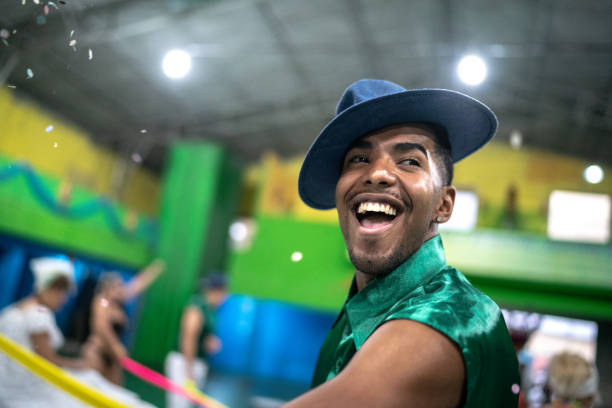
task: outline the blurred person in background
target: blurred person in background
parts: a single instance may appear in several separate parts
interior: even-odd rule
[[[122,384],[122,369],[120,361],[122,357],[127,356],[127,351],[119,338],[130,322],[124,310],[124,304],[140,294],[150,286],[165,269],[165,263],[161,260],[157,259],[138,273],[135,277],[124,283],[121,275],[117,272],[105,272],[101,277],[96,288],[96,293],[91,303],[90,322],[90,334],[83,347],[84,352],[89,356],[92,366],[110,381],[116,384]]]
[[[337,209],[340,226],[355,274],[346,302],[321,349],[315,369],[311,391],[290,402],[286,407],[475,407],[516,408],[520,386],[517,358],[500,310],[492,300],[474,287],[458,270],[447,265],[437,225],[450,220],[457,190],[452,185],[453,163],[476,151],[493,137],[497,126],[495,115],[484,104],[458,92],[437,89],[407,90],[389,81],[366,79],[353,83],[344,93],[337,107],[336,117],[323,129],[307,153],[299,175],[299,194],[305,203],[315,209]]]
[[[63,343],[64,338],[55,320],[54,312],[60,309],[65,303],[71,290],[74,286],[74,266],[66,257],[45,257],[33,259],[29,264],[34,275],[34,293],[2,310],[0,314],[0,332],[11,340],[28,349],[54,364],[68,371],[79,380],[101,391],[110,397],[133,406],[149,407],[147,403],[140,401],[137,395],[126,390],[109,383],[92,370],[90,356],[86,355],[81,358],[70,358],[60,355],[57,351]],[[45,382],[0,351],[0,407],[7,408],[62,407],[86,407],[83,403]]]
[[[564,352],[554,355],[548,367],[548,374],[547,385],[551,394],[551,402],[543,408],[590,408],[595,407],[599,400],[598,388],[599,384],[599,379],[596,367],[581,356],[570,352]]]
[[[173,382],[191,389],[203,389],[209,369],[207,361],[208,356],[218,353],[222,346],[220,339],[214,333],[215,312],[228,296],[227,289],[227,276],[217,272],[213,272],[208,277],[201,280],[199,284],[200,288],[199,292],[190,298],[182,313],[177,351],[171,351],[166,358],[165,365],[166,376]],[[171,393],[167,393],[167,408],[180,408],[193,406],[190,402],[181,396]]]

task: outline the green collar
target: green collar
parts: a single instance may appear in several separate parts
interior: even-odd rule
[[[446,266],[444,251],[440,236],[436,235],[425,242],[416,252],[397,268],[389,274],[373,279],[358,293],[354,279],[347,300],[344,306],[354,337],[355,346],[357,351],[375,329],[383,322],[392,306],[411,292],[431,279]]]

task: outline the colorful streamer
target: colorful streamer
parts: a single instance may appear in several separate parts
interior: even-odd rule
[[[157,233],[157,227],[155,223],[151,221],[141,221],[138,225],[138,230],[130,231],[123,226],[119,216],[112,204],[107,200],[102,198],[98,199],[94,199],[69,207],[57,201],[54,195],[50,192],[41,179],[35,172],[27,162],[17,162],[0,169],[0,182],[4,182],[20,175],[23,175],[32,194],[37,200],[40,203],[56,215],[74,219],[80,219],[92,216],[101,211],[107,223],[112,230],[119,235],[125,237],[130,237],[138,234],[149,239],[150,246],[154,246]]]
[[[5,353],[14,360],[21,364],[33,373],[44,380],[87,404],[97,408],[127,408],[129,407],[109,398],[97,390],[89,386],[82,383],[58,367],[48,361],[4,336],[0,333],[0,350]]]
[[[138,377],[164,390],[175,393],[184,397],[204,408],[228,408],[228,407],[204,394],[197,390],[189,389],[173,382],[159,373],[125,356],[121,361],[123,368]]]

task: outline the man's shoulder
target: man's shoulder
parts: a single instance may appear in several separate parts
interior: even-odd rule
[[[451,266],[447,266],[429,281],[409,293],[404,294],[389,312],[389,316],[397,314],[409,314],[426,317],[435,314],[444,314],[444,319],[450,323],[460,324],[467,319],[473,318],[475,314],[483,313],[487,315],[500,313],[499,308],[495,302],[485,294],[473,286],[461,272]]]

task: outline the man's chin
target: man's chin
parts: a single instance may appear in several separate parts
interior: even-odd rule
[[[363,253],[359,253],[358,251],[349,251],[349,255],[351,262],[357,270],[365,274],[376,276],[388,274],[398,267],[403,261],[397,254],[383,255],[375,255]]]

